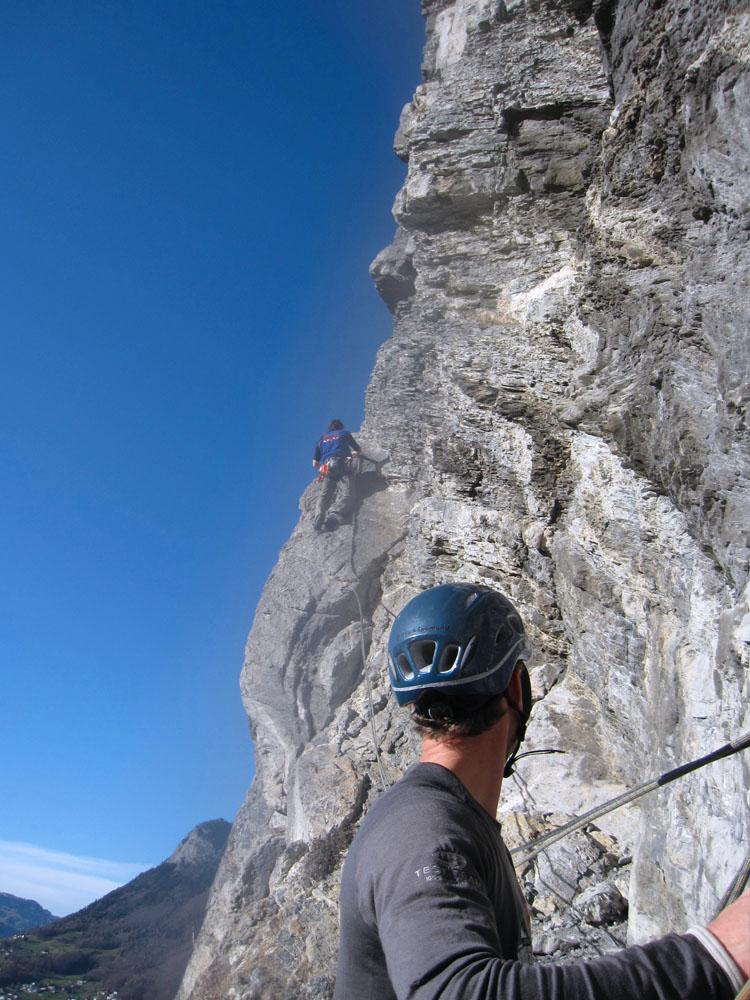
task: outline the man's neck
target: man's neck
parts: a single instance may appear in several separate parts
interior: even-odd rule
[[[438,741],[428,735],[424,737],[420,761],[439,764],[449,770],[457,777],[472,796],[489,814],[494,820],[497,812],[503,777],[503,769],[507,755],[508,737],[507,715],[501,718],[490,730],[478,736],[458,738],[448,741]]]

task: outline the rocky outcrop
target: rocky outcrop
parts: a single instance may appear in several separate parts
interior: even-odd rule
[[[225,820],[215,820],[202,823],[195,827],[178,845],[172,853],[166,860],[165,864],[183,868],[208,869],[212,866],[216,869],[222,856],[228,840],[229,826]]]
[[[564,756],[528,760],[504,788],[501,819],[509,842],[521,841],[749,728],[747,675],[750,616],[748,579],[748,304],[750,7],[725,0],[454,0],[422,0],[427,28],[422,84],[401,116],[395,147],[409,168],[395,204],[397,237],[372,265],[373,278],[394,315],[394,336],[381,348],[369,388],[361,443],[378,464],[365,465],[355,521],[326,536],[312,532],[313,485],[301,499],[301,518],[264,590],[248,644],[242,687],[255,747],[257,774],[234,828],[180,998],[329,998],[335,969],[337,888],[341,859],[363,810],[415,758],[415,740],[389,696],[383,646],[392,617],[415,592],[437,583],[461,578],[499,586],[520,606],[534,643],[532,745],[560,747]],[[709,916],[738,866],[747,842],[746,761],[735,757],[677,783],[551,849],[520,871],[532,909],[539,955],[555,958],[598,952]]]

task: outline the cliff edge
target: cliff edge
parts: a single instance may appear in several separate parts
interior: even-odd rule
[[[354,520],[330,535],[312,531],[313,483],[301,499],[302,516],[264,590],[249,639],[241,686],[255,746],[257,775],[235,823],[178,1000],[330,998],[335,971],[338,878],[343,857],[362,812],[416,757],[406,715],[389,699],[384,647],[392,617],[419,589],[458,578],[498,586],[520,607],[535,647],[530,745],[559,747],[565,755],[528,760],[504,787],[501,818],[506,839],[515,844],[750,728],[747,674],[750,623],[747,527],[750,499],[747,422],[750,241],[750,5],[722,0],[422,0],[427,29],[422,84],[403,112],[394,147],[409,169],[395,203],[396,237],[371,266],[374,280],[394,316],[394,336],[381,348],[367,393],[366,420],[358,439],[367,455]],[[541,957],[590,955],[709,917],[741,862],[750,829],[745,797],[749,761],[739,757],[700,771],[551,849],[521,871]]]

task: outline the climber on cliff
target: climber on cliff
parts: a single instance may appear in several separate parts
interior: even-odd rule
[[[313,525],[316,530],[333,530],[340,525],[351,507],[353,501],[352,460],[361,455],[361,450],[352,435],[339,419],[332,419],[327,431],[319,440],[316,446],[312,463],[313,467],[319,471],[318,479],[322,483]]]
[[[511,774],[531,711],[531,691],[526,663],[532,652],[520,616],[511,603],[494,589],[466,584],[448,584],[428,590],[409,602],[392,625],[388,650],[391,683],[398,705],[409,705],[422,739],[422,758],[369,810],[349,851],[342,875],[340,902],[340,947],[334,1000],[366,997],[370,1000],[598,1000],[730,1000],[750,975],[750,892],[722,913],[712,924],[588,961],[561,965],[531,965],[531,935],[527,907],[495,819],[503,777]]]

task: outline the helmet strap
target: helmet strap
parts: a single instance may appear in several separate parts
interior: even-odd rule
[[[509,778],[514,772],[515,763],[519,755],[519,751],[525,737],[526,731],[526,720],[525,713],[514,701],[510,699],[506,692],[505,696],[510,708],[517,713],[519,721],[519,726],[516,735],[516,741],[515,746],[508,758],[505,764],[503,774],[504,778]]]
[[[515,764],[519,756],[519,750],[525,738],[527,725],[531,710],[532,695],[529,675],[525,663],[521,662],[519,664],[522,692],[522,705],[520,706],[511,699],[506,690],[505,697],[511,709],[518,713],[519,725],[516,735],[516,744],[505,765],[503,774],[506,779],[514,773]]]

